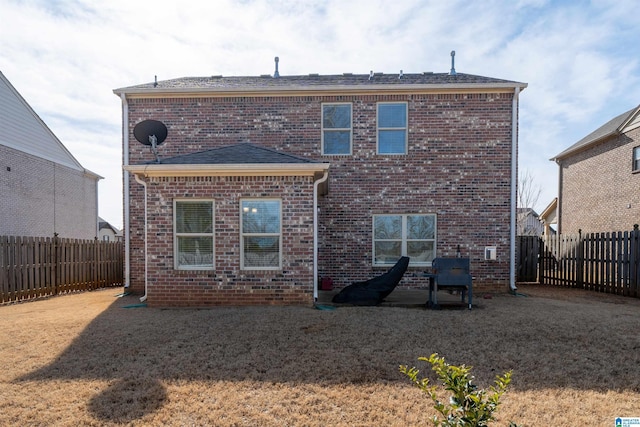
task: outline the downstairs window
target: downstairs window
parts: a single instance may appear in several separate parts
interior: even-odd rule
[[[241,201],[241,268],[249,270],[272,270],[281,268],[281,201],[276,199],[247,199]]]
[[[174,200],[174,263],[175,269],[184,270],[214,270],[214,200]]]
[[[436,214],[418,214],[386,215],[382,214],[373,216],[373,266],[393,266],[401,256],[410,256],[410,266],[431,266],[431,262],[435,258],[436,238]]]

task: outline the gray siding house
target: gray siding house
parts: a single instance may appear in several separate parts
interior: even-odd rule
[[[98,183],[100,176],[84,168],[64,146],[0,71],[0,195],[0,235],[44,237],[52,237],[55,233],[65,238],[94,239],[98,234]]]

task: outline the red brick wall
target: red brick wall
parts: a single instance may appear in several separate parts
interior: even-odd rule
[[[194,306],[264,304],[309,304],[313,302],[313,223],[313,180],[309,177],[219,177],[169,178],[150,178],[148,184],[148,301],[150,305],[163,306]],[[240,198],[263,197],[282,199],[282,271],[240,271]],[[174,269],[173,244],[173,202],[174,198],[211,198],[215,200],[215,271],[187,271]],[[143,257],[134,257],[137,261],[135,269],[137,289],[143,286]],[[140,208],[136,200],[136,211]]]
[[[320,229],[319,276],[332,278],[338,287],[379,274],[386,269],[372,268],[372,215],[380,213],[437,213],[437,256],[454,256],[459,244],[463,256],[470,256],[476,288],[507,289],[509,278],[510,157],[512,129],[512,94],[457,94],[278,97],[135,99],[129,100],[130,164],[154,160],[148,148],[135,142],[132,133],[133,125],[145,119],[161,120],[170,128],[167,140],[159,149],[161,158],[244,142],[248,142],[331,163],[328,195],[320,200]],[[376,103],[382,101],[404,101],[408,103],[409,155],[376,155]],[[322,156],[321,151],[321,106],[322,102],[353,102],[353,154],[348,156]],[[143,271],[140,264],[142,211],[141,186],[131,179],[132,289],[140,289]],[[424,281],[418,276],[425,268],[410,268],[400,286],[424,286]],[[498,246],[498,261],[484,261],[484,246]],[[241,279],[226,282],[231,295],[238,295],[236,287]],[[301,283],[312,282],[309,274],[295,280]],[[226,189],[215,190],[217,204]],[[204,184],[201,191],[212,193],[212,188]],[[310,181],[307,186],[311,204],[312,185]],[[167,204],[172,200],[166,192]],[[178,273],[169,273],[173,279]]]
[[[632,168],[633,148],[640,145],[640,127],[629,132],[596,145],[563,161],[561,165],[561,187],[560,208],[561,232],[569,234],[577,233],[580,229],[584,232],[606,232],[632,230],[634,224],[640,223],[640,173],[633,173]]]

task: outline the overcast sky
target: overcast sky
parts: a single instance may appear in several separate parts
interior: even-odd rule
[[[122,226],[121,152],[121,100],[111,92],[117,88],[166,79],[191,76],[272,74],[275,55],[280,57],[279,68],[281,75],[385,72],[449,72],[452,49],[456,51],[456,71],[528,83],[520,99],[519,165],[533,175],[535,184],[544,190],[535,208],[539,213],[557,194],[557,165],[548,160],[610,119],[640,104],[640,17],[637,0],[568,1],[520,0],[355,0],[300,1],[266,0],[184,0],[178,1],[116,0],[0,0],[0,70],[82,165],[106,178],[99,183],[99,214],[118,228]]]

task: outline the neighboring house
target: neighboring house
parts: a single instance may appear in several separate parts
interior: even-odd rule
[[[543,225],[539,218],[538,214],[531,208],[517,208],[517,235],[524,236],[541,236],[543,232]]]
[[[108,222],[98,216],[98,239],[104,241],[114,242],[123,240],[122,232],[116,228]]]
[[[310,304],[315,300],[319,278],[331,278],[337,288],[376,276],[390,268],[404,254],[412,259],[400,287],[426,286],[423,274],[435,256],[470,256],[475,288],[508,289],[514,280],[515,207],[518,94],[527,84],[466,74],[401,74],[279,76],[179,78],[113,90],[123,102],[124,129],[125,261],[126,285],[153,306],[204,306],[230,304]],[[158,149],[159,163],[149,147],[137,142],[132,129],[144,120],[157,120],[168,126],[168,138]],[[496,247],[496,260],[485,260],[486,247]]]
[[[553,158],[559,167],[558,228],[558,232],[564,234],[577,233],[580,229],[584,232],[604,232],[632,230],[634,225],[640,223],[640,144],[640,105],[614,118]]]
[[[539,216],[539,220],[540,220],[543,226],[543,234],[546,236],[555,235],[557,231],[557,210],[558,200],[556,196],[552,201],[543,211]]]
[[[0,195],[0,235],[51,237],[55,234],[65,238],[93,239],[97,236],[98,184],[100,176],[83,168],[27,103],[0,71]]]

